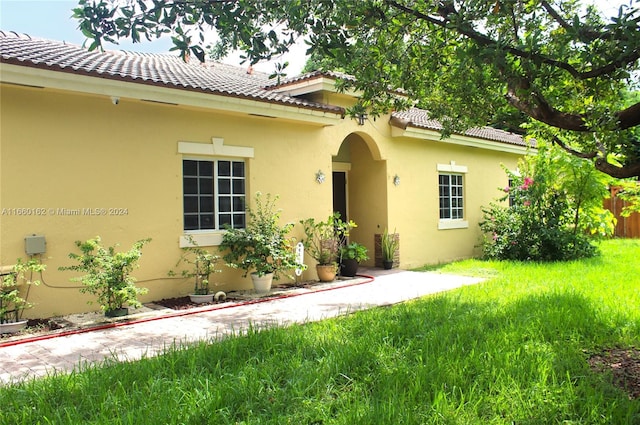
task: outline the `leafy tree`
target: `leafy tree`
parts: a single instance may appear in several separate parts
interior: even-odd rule
[[[623,94],[637,90],[640,52],[640,1],[626,1],[614,16],[606,20],[594,6],[583,6],[579,0],[265,0],[197,0],[181,1],[129,0],[81,0],[74,13],[84,34],[92,39],[91,48],[99,48],[103,40],[113,41],[125,37],[136,41],[171,34],[177,50],[184,56],[188,51],[203,61],[206,50],[203,32],[215,28],[221,40],[208,50],[218,59],[233,49],[242,49],[251,63],[276,57],[302,38],[310,45],[309,53],[318,51],[356,79],[342,82],[362,92],[358,108],[366,107],[373,115],[405,108],[415,101],[445,126],[444,135],[474,126],[496,123],[505,128],[517,128],[517,120],[525,117],[532,123],[527,130],[531,134],[551,140],[575,156],[592,160],[596,168],[614,177],[623,178],[640,176],[640,102]]]
[[[506,193],[498,201],[483,209],[484,216],[479,225],[484,234],[482,247],[485,257],[499,259],[548,261],[574,259],[593,255],[596,251],[589,238],[612,235],[614,228],[613,214],[602,207],[602,200],[607,194],[607,176],[596,170],[584,160],[572,156],[556,147],[541,144],[537,154],[529,156],[520,161],[517,172],[505,169],[509,177],[510,185],[502,190]],[[509,198],[509,205],[504,204]]]

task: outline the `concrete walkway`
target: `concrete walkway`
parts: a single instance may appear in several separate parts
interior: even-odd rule
[[[158,354],[171,345],[189,344],[201,340],[212,340],[247,329],[250,324],[255,327],[316,321],[374,307],[389,305],[479,282],[483,279],[427,272],[423,273],[394,270],[367,269],[360,272],[375,278],[355,280],[342,286],[335,284],[291,293],[286,296],[254,302],[220,304],[216,309],[201,309],[196,313],[169,313],[164,309],[132,323],[121,323],[115,326],[62,336],[18,343],[7,346],[0,346],[0,383],[4,384],[46,375],[55,372],[68,372],[82,364],[100,362],[106,359],[133,360]]]

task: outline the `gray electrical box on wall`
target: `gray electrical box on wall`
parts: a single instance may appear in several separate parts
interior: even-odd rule
[[[35,235],[30,235],[25,237],[25,250],[27,255],[33,255],[42,254],[46,252],[45,245],[46,247],[45,237],[42,235],[37,235],[33,234]]]

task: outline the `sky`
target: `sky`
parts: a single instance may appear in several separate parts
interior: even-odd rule
[[[67,42],[73,44],[81,45],[87,40],[78,28],[78,22],[72,18],[72,9],[77,7],[78,2],[74,0],[0,0],[0,29],[4,31],[13,31],[34,37]],[[104,44],[106,50],[124,50],[151,53],[169,53],[172,43],[170,38],[166,37],[149,43],[145,38],[139,43],[121,40],[118,45]],[[289,61],[289,67],[285,70],[289,76],[299,74],[306,61],[304,51],[307,49],[303,46],[299,46],[296,50],[279,60],[280,62]],[[269,73],[274,72],[274,65],[270,63],[264,63],[253,66],[256,70]],[[227,58],[224,62],[235,65],[244,66],[249,64],[241,64],[239,53]],[[175,51],[170,54],[177,54]]]
[[[82,45],[86,40],[82,33],[77,29],[78,25],[77,21],[71,18],[73,8],[77,6],[77,1],[71,0],[0,0],[0,30],[27,34],[31,36]],[[162,38],[152,42],[143,41],[135,44],[128,41],[121,41],[119,45],[105,45],[105,49],[124,50],[153,53],[167,53],[172,45],[170,38]],[[303,44],[279,61],[289,61],[287,72],[290,75],[298,74],[306,61],[304,53],[305,48]],[[611,14],[611,10],[617,10],[621,4],[628,4],[630,0],[590,0],[590,2],[597,4]],[[269,73],[274,71],[274,64],[265,63],[254,66],[256,70]],[[238,53],[224,60],[224,62],[235,65],[242,65]]]

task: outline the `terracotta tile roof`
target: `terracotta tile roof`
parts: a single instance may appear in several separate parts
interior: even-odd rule
[[[314,71],[302,74],[290,77],[283,79],[278,82],[272,82],[272,84],[268,85],[267,88],[272,88],[276,89],[296,84],[300,82],[313,80],[318,78],[322,78],[324,77],[336,80],[341,79],[353,81],[356,79],[352,76],[341,72],[333,71]]]
[[[267,74],[256,72],[248,74],[244,68],[218,63],[201,64],[196,61],[186,63],[176,56],[165,54],[152,54],[117,51],[89,51],[83,47],[62,42],[33,38],[27,35],[0,30],[0,59],[4,63],[124,81],[221,95],[279,104],[344,115],[344,108],[313,102],[284,95],[268,89],[273,84]]]
[[[439,131],[443,128],[440,122],[429,118],[426,110],[416,108],[412,108],[406,111],[392,113],[391,125],[404,128],[408,126]],[[463,135],[525,147],[529,145],[521,135],[489,127],[481,127],[467,130]],[[328,71],[316,71],[289,78],[281,81],[268,87],[277,89],[302,82],[324,77],[332,79],[342,79],[353,80],[354,77],[344,73]],[[534,147],[536,142],[529,141]]]
[[[443,128],[440,122],[429,118],[427,111],[417,108],[413,108],[406,111],[400,112],[394,112],[392,115],[392,125],[399,127],[405,128],[409,126],[419,128],[439,131]],[[525,147],[529,145],[521,135],[497,129],[490,127],[480,127],[467,130],[463,135]]]

